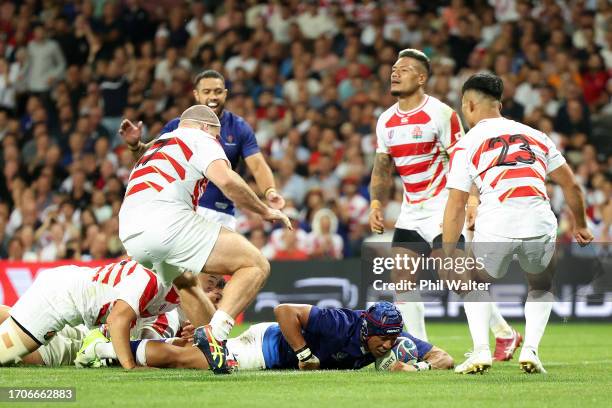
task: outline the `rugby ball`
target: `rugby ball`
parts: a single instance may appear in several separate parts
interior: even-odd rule
[[[393,367],[396,362],[410,363],[410,364],[418,362],[418,352],[415,343],[410,339],[406,337],[398,337],[392,349],[387,352],[384,356],[376,359],[375,366],[378,371],[388,371]]]

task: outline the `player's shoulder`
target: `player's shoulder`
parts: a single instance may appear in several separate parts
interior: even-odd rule
[[[430,95],[426,95],[426,101],[421,109],[436,116],[443,116],[447,117],[455,111],[452,107],[435,97]]]
[[[180,121],[180,117],[176,117],[165,124],[160,133],[160,135],[162,135],[175,131],[178,127]]]
[[[380,114],[377,121],[377,126],[386,126],[390,119],[398,115],[398,104],[396,101],[396,103],[392,105]]]
[[[222,127],[226,126],[239,137],[249,135],[253,132],[252,128],[244,118],[230,111],[225,110],[223,113],[221,123]]]

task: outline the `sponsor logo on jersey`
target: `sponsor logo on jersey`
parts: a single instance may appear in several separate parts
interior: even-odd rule
[[[235,140],[233,135],[228,135],[224,144],[228,146],[234,146],[237,144],[233,142]]]
[[[394,135],[394,130],[391,130],[390,132],[389,130],[388,137],[389,140],[393,139]]]

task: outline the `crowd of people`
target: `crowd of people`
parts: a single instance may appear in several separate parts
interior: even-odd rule
[[[549,135],[574,169],[586,193],[587,213],[597,241],[609,241],[612,216],[612,158],[609,132],[612,128],[612,9],[608,1],[476,1],[264,1],[192,1],[179,8],[160,1],[25,1],[0,3],[0,141],[2,146],[0,188],[0,259],[34,261],[112,259],[125,253],[118,236],[118,214],[134,159],[117,133],[122,118],[143,122],[147,140],[155,137],[166,123],[192,104],[192,77],[205,68],[224,73],[229,94],[225,108],[245,118],[255,132],[259,144],[275,174],[278,191],[287,199],[286,213],[294,223],[295,230],[275,229],[250,213],[239,213],[237,230],[251,240],[270,259],[340,258],[359,255],[361,243],[371,234],[368,223],[368,187],[374,154],[376,121],[381,112],[396,101],[388,92],[391,68],[399,50],[410,47],[423,50],[432,60],[432,72],[426,90],[460,112],[461,85],[472,73],[491,70],[505,81],[503,115],[537,128]],[[569,241],[572,221],[557,187],[549,183],[549,195],[560,225],[559,237]],[[403,187],[398,180],[385,208],[386,230],[392,230],[402,202]]]

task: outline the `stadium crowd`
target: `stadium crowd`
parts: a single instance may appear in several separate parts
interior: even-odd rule
[[[611,204],[612,58],[612,7],[608,1],[503,0],[445,1],[245,1],[189,1],[180,7],[174,2],[158,0],[92,1],[26,0],[0,3],[0,141],[2,146],[0,188],[0,259],[46,261],[69,258],[85,260],[118,257],[124,253],[118,234],[118,212],[133,159],[116,132],[122,118],[144,122],[147,139],[155,137],[166,123],[192,104],[192,76],[206,68],[224,73],[229,93],[226,108],[248,120],[277,178],[277,188],[287,200],[286,212],[295,223],[295,230],[274,229],[249,213],[238,214],[238,229],[271,259],[339,258],[358,255],[361,242],[370,234],[368,223],[368,186],[375,146],[375,126],[378,115],[395,101],[388,91],[391,68],[401,48],[420,48],[431,58],[433,71],[426,91],[460,111],[460,88],[467,76],[485,69],[502,76],[505,86],[503,114],[546,132],[564,153],[586,191],[589,219],[597,241],[610,241]],[[548,185],[562,240],[569,240],[571,220],[556,186]],[[403,199],[399,181],[385,211],[387,230],[392,230]]]

